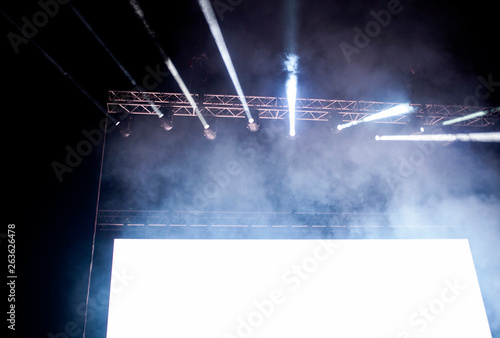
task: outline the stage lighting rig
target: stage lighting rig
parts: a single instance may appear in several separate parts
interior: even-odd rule
[[[170,110],[166,111],[166,109],[161,109],[162,113],[160,117],[160,125],[164,130],[169,131],[172,129],[173,129],[173,115]]]
[[[130,114],[122,120],[120,124],[119,122],[119,130],[122,137],[127,138],[131,135],[131,125],[134,119],[134,115]]]
[[[259,111],[254,109],[251,109],[250,112],[250,119],[248,119],[247,129],[251,132],[256,132],[258,131],[260,126],[259,115]]]
[[[204,131],[204,136],[209,140],[215,140],[216,136],[216,132],[214,131],[208,126],[208,128],[205,128]]]

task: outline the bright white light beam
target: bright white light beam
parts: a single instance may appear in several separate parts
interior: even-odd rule
[[[287,57],[285,64],[286,70],[289,74],[288,81],[287,79],[286,86],[287,97],[289,112],[290,130],[289,134],[293,137],[296,133],[295,129],[296,111],[296,106],[297,86],[298,80],[297,76],[298,62],[298,56],[294,54],[289,54],[285,56]]]
[[[170,58],[165,58],[164,62],[171,73],[176,80],[179,86],[186,97],[190,104],[193,108],[196,114],[202,123],[204,127],[204,129],[208,129],[209,127],[208,123],[206,121],[200,111],[196,103],[193,98],[176,69]]]
[[[483,133],[469,133],[451,134],[417,135],[394,135],[380,136],[378,135],[374,138],[378,141],[424,141],[447,142],[461,141],[464,142],[500,142],[500,132],[485,132]]]
[[[229,74],[242,104],[249,123],[253,123],[254,121],[251,114],[247,104],[246,99],[240,84],[234,67],[228,50],[223,37],[222,33],[211,4],[209,0],[197,0],[202,10],[220,52]]]
[[[162,57],[165,64],[175,79],[179,86],[181,90],[186,97],[191,106],[203,125],[205,130],[210,127],[201,113],[197,105],[178,72],[170,58],[166,54],[165,52],[156,39],[156,35],[155,31],[151,28],[145,18],[144,13],[138,4],[137,0],[129,0],[129,2],[136,14],[141,20],[144,26],[151,38],[155,43]],[[153,106],[156,112],[157,106]]]
[[[498,109],[500,108],[500,107],[498,108],[494,108],[489,111],[487,110],[479,111],[471,114],[456,118],[446,121],[443,122],[442,125],[449,125],[457,123],[468,120],[487,115],[490,111],[493,112]]]
[[[389,117],[399,115],[407,114],[413,111],[414,107],[407,103],[403,104],[400,104],[382,111],[368,116],[358,121],[354,121],[339,125],[337,127],[338,130],[342,130],[351,127],[360,123],[368,122],[378,120]]]
[[[287,97],[288,101],[289,110],[290,130],[290,136],[295,136],[295,122],[296,118],[295,107],[297,87],[297,76],[294,74],[290,74],[289,78],[286,84]]]

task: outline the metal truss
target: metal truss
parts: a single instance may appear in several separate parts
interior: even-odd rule
[[[285,212],[217,212],[180,211],[113,210],[98,210],[98,229],[103,230],[148,229],[197,228],[266,228],[270,229],[275,228],[295,229],[308,228],[396,228],[390,223],[391,214],[383,213],[322,213],[300,212],[289,213]],[[422,225],[418,228],[434,228],[443,226]]]
[[[107,105],[108,113],[124,113],[150,115],[155,113],[154,107],[169,108],[174,115],[183,116],[196,116],[186,97],[181,93],[141,92],[137,91],[111,91],[109,93],[109,101]],[[401,103],[343,100],[310,99],[298,98],[296,102],[296,120],[327,121],[330,113],[337,112],[341,117],[343,122],[349,122],[358,121],[370,115],[395,106]],[[453,105],[421,104],[414,104],[418,117],[421,117],[423,125],[438,125],[447,120],[467,115],[479,111],[491,109],[491,107],[476,107]],[[202,109],[203,114],[218,117],[245,118],[245,114],[238,95],[225,95],[205,94]],[[250,108],[258,111],[260,119],[284,119],[288,118],[287,98],[259,96],[246,96],[247,103]],[[486,115],[454,124],[456,126],[479,127],[491,127],[500,117],[500,109]],[[373,122],[379,123],[398,124],[405,124],[407,120],[407,115],[397,115]],[[193,98],[198,102],[198,94],[192,94]]]

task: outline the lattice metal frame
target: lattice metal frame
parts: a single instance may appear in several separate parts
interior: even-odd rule
[[[118,91],[110,90],[109,95],[109,101],[107,105],[108,113],[124,113],[150,115],[155,114],[154,107],[169,108],[175,116],[196,116],[186,97],[180,93],[145,92],[133,91]],[[367,116],[395,106],[401,103],[367,101],[345,100],[310,99],[298,98],[296,102],[296,120],[328,121],[329,114],[334,111],[340,114],[343,122],[359,121]],[[424,118],[421,122],[425,125],[438,125],[447,120],[467,115],[479,111],[492,109],[489,107],[477,107],[454,105],[446,105],[428,104],[416,105],[417,116]],[[245,118],[245,114],[238,95],[227,95],[205,94],[202,113],[217,117],[236,118]],[[258,111],[261,119],[288,119],[288,107],[286,98],[261,96],[246,96],[247,103],[250,108]],[[500,109],[487,115],[453,124],[457,126],[478,127],[491,127],[500,117]],[[407,115],[398,115],[375,121],[376,123],[405,124],[407,120]],[[198,102],[198,95],[192,94],[193,98]]]
[[[177,228],[181,227],[186,228],[283,228],[289,229],[312,228],[394,228],[390,220],[393,215],[386,213],[349,213],[305,212],[221,212],[193,211],[140,210],[139,210],[99,210],[97,223],[100,230],[121,230],[134,228],[139,229],[151,228],[160,229]],[[428,224],[418,228],[426,228],[445,227]]]

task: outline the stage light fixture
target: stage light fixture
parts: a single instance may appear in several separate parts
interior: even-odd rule
[[[171,131],[169,130],[173,129],[173,121],[170,119],[165,118],[161,118],[161,122],[160,123],[161,127],[167,131]]]
[[[165,108],[163,109],[161,109],[161,115],[159,115],[160,121],[160,125],[164,130],[169,131],[172,129],[173,129],[173,115],[170,110],[166,110]]]
[[[248,120],[247,129],[251,132],[256,132],[258,131],[260,126],[259,119],[259,111],[251,108],[250,113],[251,118],[249,119]]]
[[[133,121],[134,117],[134,116],[130,114],[130,115],[125,118],[124,119],[122,124],[121,122],[119,127],[120,131],[120,135],[125,138],[128,138],[131,134],[132,133],[131,129],[131,125]]]
[[[215,140],[216,136],[216,132],[211,129],[209,125],[208,124],[204,130],[204,136],[209,140]]]

